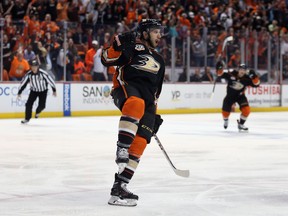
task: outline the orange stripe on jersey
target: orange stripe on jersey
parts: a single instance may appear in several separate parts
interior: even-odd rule
[[[113,75],[113,79],[112,80],[113,84],[113,88],[117,88],[117,87],[125,85],[125,81],[123,79],[123,74],[122,67],[120,67],[120,69],[119,67]],[[123,86],[123,91],[126,92],[124,87]]]
[[[119,74],[119,73],[116,69],[116,71],[113,75],[112,81],[113,83],[113,87],[114,89],[120,86],[119,82],[118,82],[117,78]]]
[[[121,86],[125,95],[125,98],[128,98],[128,96],[125,86],[121,85],[123,86]]]
[[[112,63],[118,60],[122,52],[118,51],[115,51],[112,46],[110,47],[107,49],[106,48],[103,52],[103,56],[102,54],[103,60],[107,63]]]

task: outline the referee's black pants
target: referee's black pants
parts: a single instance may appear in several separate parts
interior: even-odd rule
[[[44,110],[46,105],[47,94],[48,90],[47,90],[40,92],[30,91],[30,93],[27,102],[26,101],[25,118],[26,120],[30,120],[32,116],[32,111],[33,105],[38,96],[39,99],[38,104],[37,110],[36,108],[36,114],[37,114]]]

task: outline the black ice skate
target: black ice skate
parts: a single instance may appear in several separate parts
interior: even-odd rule
[[[227,129],[228,128],[229,120],[228,119],[224,119],[224,129]]]
[[[248,132],[248,128],[246,127],[242,124],[240,124],[239,120],[237,120],[238,126],[239,133],[240,132]]]
[[[22,125],[23,124],[26,124],[30,121],[25,119],[23,120],[21,120]]]
[[[116,173],[115,175],[115,181],[111,190],[111,194],[110,192],[111,197],[108,202],[108,204],[113,205],[123,206],[127,206],[132,207],[137,205],[138,198],[139,197],[131,192],[126,188],[127,184],[119,179]]]
[[[35,116],[35,118],[39,118],[40,113],[36,113]]]

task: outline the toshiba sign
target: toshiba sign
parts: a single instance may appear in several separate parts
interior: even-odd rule
[[[257,88],[248,87],[247,89],[246,92],[247,95],[251,94],[252,95],[280,95],[281,91],[281,89],[279,85],[261,85]]]

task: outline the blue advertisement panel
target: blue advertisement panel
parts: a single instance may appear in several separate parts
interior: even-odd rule
[[[69,83],[64,83],[63,88],[63,115],[66,116],[71,116],[71,84]]]

